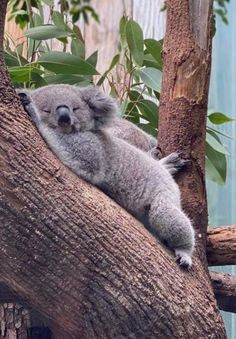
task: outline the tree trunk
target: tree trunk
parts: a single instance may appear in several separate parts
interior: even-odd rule
[[[190,160],[189,169],[185,173],[180,176],[178,181],[182,189],[184,209],[193,221],[196,231],[196,237],[200,245],[198,248],[202,260],[206,265],[205,256],[205,247],[207,224],[207,207],[205,187],[205,142],[208,90],[209,84],[211,60],[212,24],[212,0],[200,0],[197,2],[194,0],[167,0],[167,29],[165,38],[163,51],[164,61],[164,75],[162,85],[162,91],[160,105],[159,146],[161,151],[164,155],[171,152],[176,151],[180,152],[185,158]]]
[[[179,338],[225,338],[225,332],[208,277],[199,259],[195,256],[192,272],[186,272],[178,266],[173,255],[157,241],[130,215],[102,193],[77,177],[61,164],[47,148],[25,113],[20,108],[5,72],[1,52],[0,69],[0,210],[0,271],[1,279],[25,299],[33,307],[45,314],[68,333],[68,338]],[[2,42],[3,24],[1,15],[0,22],[0,40]],[[6,0],[0,2],[0,12],[4,13]]]

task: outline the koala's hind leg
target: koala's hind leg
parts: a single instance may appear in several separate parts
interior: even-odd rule
[[[158,200],[153,202],[150,208],[149,213],[149,220],[150,228],[151,232],[155,235],[169,247],[174,251],[178,261],[180,265],[190,269],[192,263],[191,257],[194,249],[194,231],[190,221],[188,217],[177,207],[175,205],[166,203],[166,201],[162,201]]]
[[[179,154],[175,152],[176,153],[172,153],[158,161],[173,175],[177,173],[187,166],[186,165],[189,163],[189,160],[185,160],[180,158]]]

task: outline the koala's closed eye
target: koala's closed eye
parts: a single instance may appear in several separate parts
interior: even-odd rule
[[[82,107],[78,106],[74,108],[73,109],[74,113],[75,112],[81,108]]]
[[[47,108],[43,109],[43,112],[48,113],[48,114],[52,112],[51,111],[50,109],[45,109]]]

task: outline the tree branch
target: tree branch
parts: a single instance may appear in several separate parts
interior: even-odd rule
[[[236,225],[233,226],[228,226],[213,228],[208,228],[207,237],[207,243],[206,247],[208,264],[211,266],[230,265],[236,265]]]
[[[210,284],[208,274],[196,254],[193,263],[193,270],[189,272],[183,271],[175,261],[173,255],[157,241],[133,218],[110,199],[94,187],[82,181],[62,165],[47,148],[26,115],[20,108],[15,95],[10,90],[9,81],[1,58],[0,63],[0,161],[0,269],[1,279],[31,305],[64,328],[71,338],[133,337],[138,338],[191,338],[193,333],[198,339],[209,334],[217,338],[225,338],[225,332]],[[182,32],[189,27],[189,0],[172,0],[167,1],[174,11],[172,18],[183,15],[184,19],[188,18],[181,30],[177,29],[175,33]],[[198,221],[206,223],[206,202],[193,191],[188,196],[198,200],[197,210],[202,209]],[[186,136],[195,139],[196,130],[191,128]],[[204,197],[203,177],[199,182],[199,175],[195,173]],[[203,142],[203,133],[198,134],[196,145]],[[207,1],[206,5],[211,10],[212,1]],[[208,312],[207,322],[205,315],[206,308]],[[196,214],[193,218],[197,224]],[[0,33],[0,43],[3,38]]]
[[[220,309],[225,311],[230,312],[236,313],[236,276],[234,276],[227,274],[216,272],[210,272],[210,275],[215,295]]]

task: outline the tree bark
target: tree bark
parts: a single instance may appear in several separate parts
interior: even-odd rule
[[[33,307],[45,314],[68,333],[68,338],[183,338],[225,338],[225,332],[212,290],[209,284],[209,278],[199,259],[195,257],[192,272],[186,272],[179,267],[172,254],[150,235],[134,218],[94,187],[84,182],[63,166],[47,148],[26,115],[22,110],[6,75],[1,52],[0,67],[0,218],[0,270],[1,280],[12,288],[25,299]],[[1,14],[5,11],[5,0],[0,3]],[[3,33],[3,24],[0,17],[0,33]]]
[[[183,174],[179,176],[178,182],[182,188],[184,209],[193,221],[196,231],[196,237],[200,246],[198,246],[199,254],[206,266],[205,255],[205,247],[207,224],[207,207],[205,185],[205,169],[204,169],[206,121],[208,91],[210,74],[212,34],[211,30],[212,24],[212,0],[200,0],[197,2],[194,0],[169,0],[167,3],[167,29],[165,38],[163,51],[164,61],[164,73],[160,106],[159,136],[158,140],[161,151],[164,155],[174,151],[180,152],[185,158],[190,160],[189,169]]]
[[[219,306],[221,310],[232,312],[236,313],[236,276],[233,276],[229,274],[227,274],[216,272],[210,272],[212,283],[217,300]]]
[[[210,266],[231,265],[236,265],[236,225],[233,226],[228,226],[213,228],[208,228],[207,235],[207,247],[206,245],[208,263]]]

